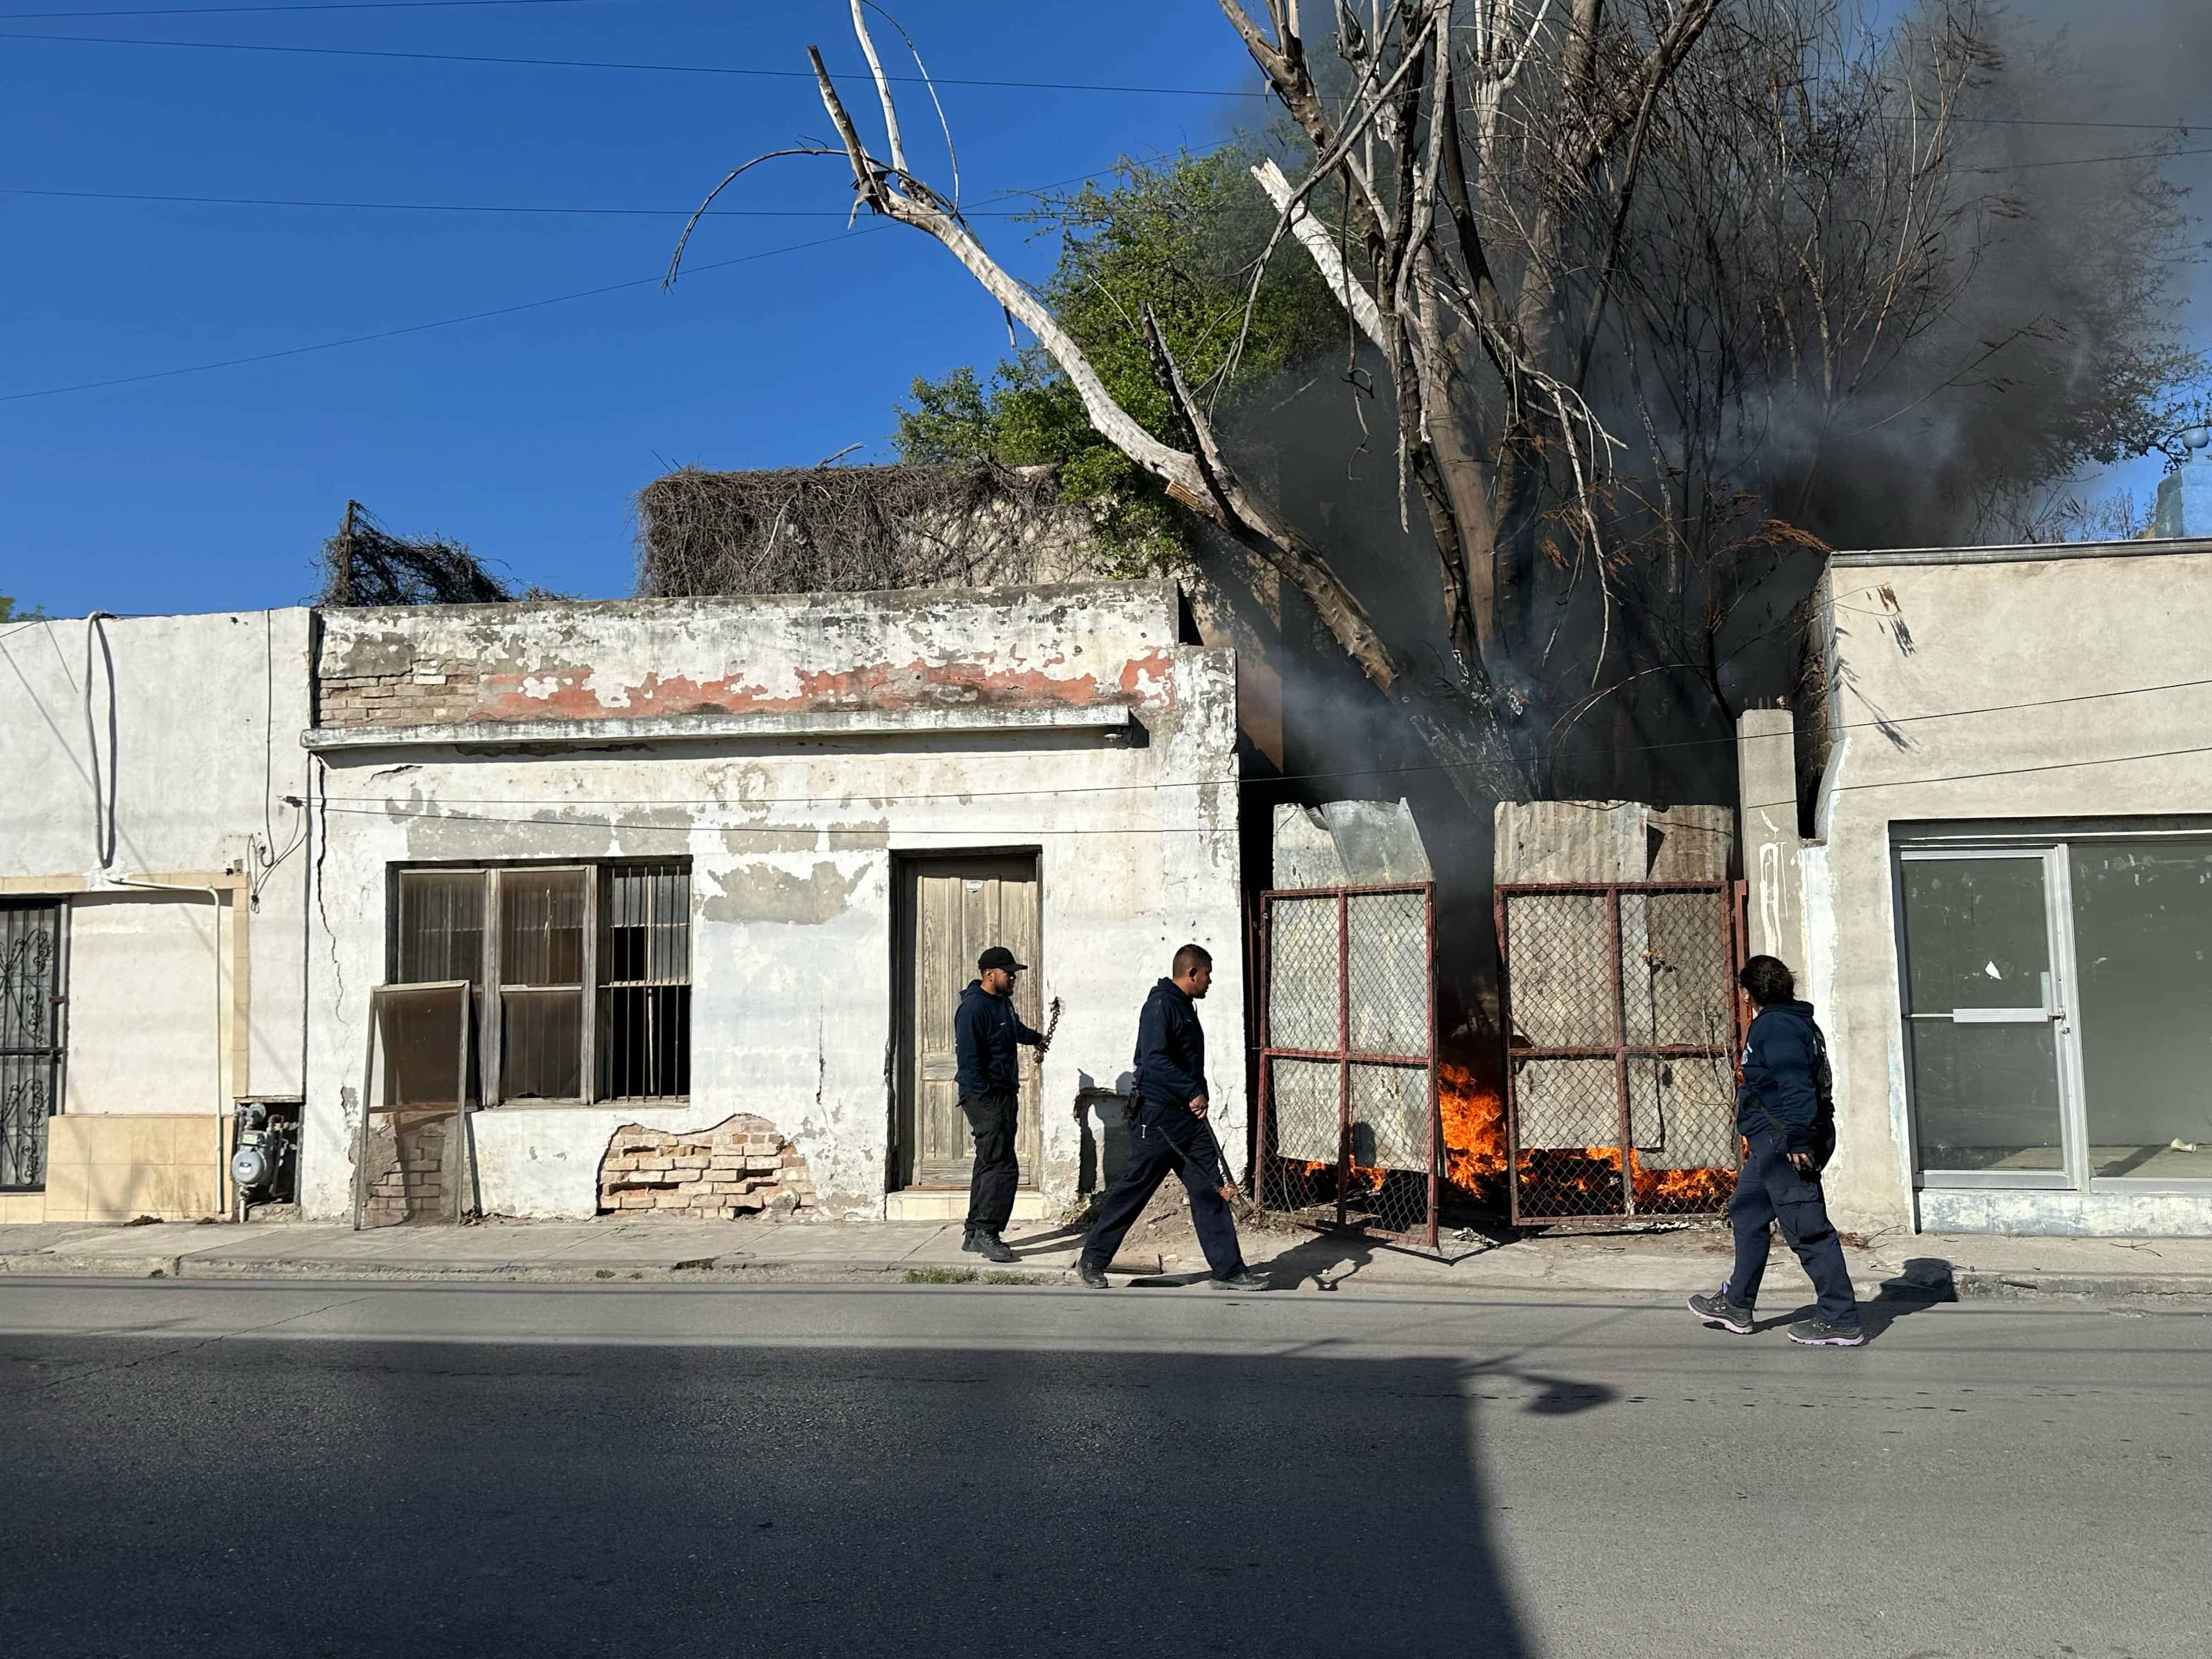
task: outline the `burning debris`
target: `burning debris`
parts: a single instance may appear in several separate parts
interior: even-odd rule
[[[1445,1153],[1445,1174],[1456,1188],[1486,1207],[1504,1210],[1509,1205],[1508,1171],[1518,1176],[1524,1212],[1546,1215],[1616,1213],[1626,1208],[1621,1189],[1622,1149],[1619,1146],[1524,1147],[1513,1158],[1504,1101],[1498,1091],[1480,1083],[1468,1066],[1447,1062],[1437,1068],[1438,1100]],[[1632,1147],[1626,1159],[1638,1214],[1664,1215],[1707,1212],[1724,1205],[1734,1186],[1734,1168],[1645,1169]]]

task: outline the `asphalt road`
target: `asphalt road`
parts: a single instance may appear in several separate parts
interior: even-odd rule
[[[1989,1302],[1878,1309],[1876,1341],[1854,1352],[1708,1334],[1675,1307],[1624,1297],[1434,1298],[1012,1287],[146,1284],[0,1281],[0,1650],[11,1656],[975,1656],[1173,1655],[1546,1656],[2203,1659],[2212,1626],[2212,1318],[2202,1313]]]

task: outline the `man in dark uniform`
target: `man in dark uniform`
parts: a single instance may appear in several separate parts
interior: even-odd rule
[[[1179,1174],[1187,1189],[1194,1224],[1217,1287],[1241,1291],[1265,1290],[1267,1281],[1247,1269],[1241,1256],[1229,1202],[1235,1191],[1208,1124],[1204,1035],[1194,1006],[1210,989],[1212,957],[1203,948],[1193,943],[1181,948],[1172,962],[1172,976],[1157,981],[1140,1017],[1135,1057],[1136,1102],[1130,1122],[1128,1161],[1104,1197],[1078,1263],[1081,1281],[1094,1288],[1107,1288],[1106,1269],[1132,1225],[1169,1174]]]
[[[1704,1323],[1739,1335],[1755,1329],[1753,1310],[1770,1252],[1770,1224],[1778,1220],[1819,1297],[1816,1315],[1789,1327],[1790,1340],[1813,1346],[1859,1346],[1866,1340],[1839,1241],[1826,1209],[1820,1175],[1836,1146],[1832,1075],[1826,1043],[1810,1004],[1796,1000],[1791,970],[1775,957],[1754,956],[1741,969],[1738,981],[1758,1007],[1742,1055],[1737,1127],[1747,1147],[1729,1209],[1736,1256],[1731,1278],[1717,1295],[1690,1297],[1688,1308]]]
[[[1010,1000],[1018,974],[1026,969],[1006,947],[995,945],[984,950],[978,960],[979,978],[965,988],[954,1016],[954,1042],[961,1109],[971,1127],[975,1148],[963,1249],[1000,1263],[1019,1260],[1000,1236],[1011,1217],[1018,1177],[1016,1142],[1019,1080],[1018,1045],[1034,1046],[1043,1054],[1046,1038],[1021,1021]]]

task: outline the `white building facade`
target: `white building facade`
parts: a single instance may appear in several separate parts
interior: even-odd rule
[[[1754,945],[1789,957],[1831,1036],[1841,1146],[1827,1185],[1843,1225],[1958,1231],[2118,1236],[2212,1233],[2212,541],[2179,540],[1838,555],[1817,593],[1826,753],[1809,841],[1799,842],[1786,713],[1758,711],[1744,720],[1744,826]]]
[[[1183,643],[1173,585],[1133,583],[726,600],[642,600],[323,613],[309,807],[317,841],[307,948],[310,1008],[302,1206],[311,1218],[451,1194],[456,1179],[486,1213],[549,1218],[628,1212],[954,1219],[964,1211],[968,1145],[951,1078],[951,1008],[983,946],[1005,942],[1030,965],[1018,1001],[1033,1024],[1060,1016],[1048,1057],[1024,1069],[1022,1217],[1057,1213],[1097,1175],[1106,1116],[1127,1077],[1137,1009],[1178,946],[1194,940],[1216,956],[1215,997],[1206,1005],[1225,1145],[1243,1143],[1243,979],[1234,653]],[[423,1032],[450,1079],[454,1022],[372,1012],[376,987],[466,986],[416,1000],[467,1009],[473,1169],[375,1132],[362,1138],[362,1109],[453,1092],[408,1057]]]
[[[240,1098],[295,1103],[301,1092],[307,824],[285,798],[304,789],[307,763],[297,735],[308,719],[313,612],[295,610],[23,623],[0,634],[0,1223],[186,1218],[228,1212],[232,1196],[224,1175],[228,1123]]]

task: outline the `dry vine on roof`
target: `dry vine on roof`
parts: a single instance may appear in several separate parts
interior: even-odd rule
[[[435,537],[410,538],[393,535],[357,502],[349,501],[342,527],[323,545],[321,560],[325,579],[314,603],[332,607],[384,607],[510,602],[519,598],[546,597],[535,589],[520,592],[489,573],[465,544]]]
[[[734,596],[1068,580],[1095,574],[1094,528],[1081,509],[1064,506],[1048,468],[1011,470],[985,462],[969,465],[898,465],[723,472],[686,467],[654,480],[637,495],[638,592],[646,597]]]

